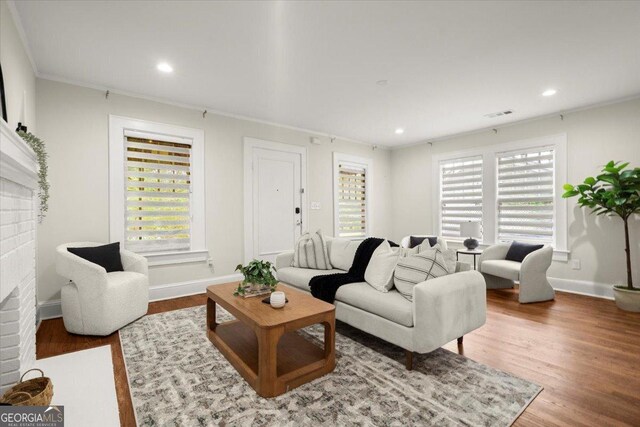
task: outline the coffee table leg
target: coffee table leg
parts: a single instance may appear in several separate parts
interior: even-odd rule
[[[325,358],[328,364],[332,364],[335,363],[335,318],[333,318],[329,321],[322,323],[324,327],[324,344]]]
[[[210,330],[215,330],[216,326],[217,326],[216,317],[216,305],[215,301],[209,298],[208,300],[207,298],[207,329]]]
[[[259,354],[258,358],[259,362],[258,375],[258,393],[264,397],[271,397],[282,393],[287,390],[277,390],[277,349],[279,341],[284,332],[284,328],[279,327],[273,328],[261,328],[258,337]]]

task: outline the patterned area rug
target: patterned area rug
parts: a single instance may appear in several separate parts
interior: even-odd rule
[[[270,399],[261,398],[255,392],[207,339],[205,327],[205,305],[145,317],[121,330],[120,334],[137,422],[142,426],[196,426],[219,425],[263,426],[340,425],[428,425],[447,426],[462,425],[509,426],[543,388],[537,385],[478,363],[443,349],[414,357],[414,371],[404,369],[404,350],[338,322],[336,338],[337,365],[335,371],[278,397]],[[305,338],[322,342],[323,330],[320,325],[299,331]],[[233,318],[218,306],[218,321],[224,321]]]

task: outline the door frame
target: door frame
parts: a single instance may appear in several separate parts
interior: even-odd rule
[[[301,187],[304,191],[301,195],[301,215],[302,225],[301,234],[305,228],[308,217],[307,194],[307,148],[302,146],[271,141],[250,137],[243,137],[244,175],[244,262],[246,263],[252,260],[254,256],[253,251],[254,233],[253,224],[253,149],[255,148],[299,154],[301,158],[300,171],[301,175],[300,179]]]

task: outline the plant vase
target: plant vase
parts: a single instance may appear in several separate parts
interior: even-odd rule
[[[625,287],[618,287],[614,286],[614,292],[615,302],[618,308],[626,311],[635,312],[640,312],[640,289],[636,288],[632,289]]]

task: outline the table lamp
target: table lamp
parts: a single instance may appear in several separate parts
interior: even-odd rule
[[[478,240],[475,239],[475,237],[481,237],[481,222],[468,221],[460,224],[460,237],[468,237],[463,243],[465,247],[469,250],[473,250],[477,248],[479,244]]]

